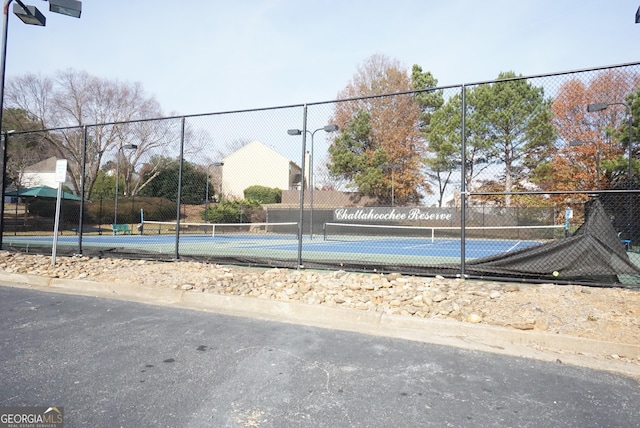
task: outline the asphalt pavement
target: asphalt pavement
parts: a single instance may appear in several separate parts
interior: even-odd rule
[[[97,297],[55,293],[23,288],[0,287],[0,406],[63,406],[66,427],[416,427],[420,426],[615,427],[636,426],[640,416],[640,384],[631,377],[576,366],[401,339],[245,317],[237,317],[204,311]]]

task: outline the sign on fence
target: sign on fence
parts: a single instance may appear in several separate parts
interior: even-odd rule
[[[368,222],[389,222],[406,221],[410,222],[439,221],[451,221],[453,217],[453,210],[449,208],[421,208],[415,207],[411,208],[381,207],[368,207],[364,208],[339,208],[334,210],[334,221],[341,221]]]

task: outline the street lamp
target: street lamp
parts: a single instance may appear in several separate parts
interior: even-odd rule
[[[600,190],[600,184],[601,180],[600,175],[600,147],[596,139],[595,143],[596,149],[596,190]],[[569,143],[569,147],[576,147],[586,145],[587,143],[583,141],[579,140],[574,140]]]
[[[310,164],[309,171],[309,178],[310,200],[310,239],[313,239],[313,194],[315,185],[314,182],[314,137],[315,133],[322,130],[326,132],[334,132],[339,130],[338,125],[333,124],[329,124],[325,126],[312,131],[307,130],[306,132],[311,135],[311,147],[309,163]],[[289,129],[287,132],[288,134],[293,136],[302,134],[302,131],[298,129]]]
[[[41,26],[46,26],[46,19],[44,15],[34,6],[25,5],[18,0],[16,0],[18,4],[13,4],[13,10],[14,14],[20,18],[25,24]]]
[[[123,153],[123,149],[134,150],[138,148],[138,146],[134,144],[127,144],[125,145],[121,145],[118,150],[116,156],[116,174],[115,193],[114,216],[114,224],[117,224],[118,205],[119,183],[119,162],[120,154]]]
[[[8,13],[9,7],[13,0],[4,0],[2,38],[0,49],[0,129],[2,124],[4,105],[4,94],[6,62],[8,27]],[[24,23],[32,25],[44,26],[46,22],[45,18],[36,7],[23,4],[21,0],[16,0],[13,11]],[[74,17],[79,18],[81,13],[82,5],[81,1],[71,0],[49,0],[50,7],[50,11]],[[2,144],[0,156],[2,163],[0,183],[0,189],[4,189],[6,178],[6,144]],[[4,232],[2,222],[0,220],[0,248],[2,243],[2,236]],[[0,201],[4,206],[4,201]]]
[[[395,170],[401,168],[401,164],[394,163],[392,164],[384,164],[379,166],[379,168],[384,170],[391,169],[391,178],[392,176],[391,185],[391,206],[394,207],[395,205],[395,186],[394,181],[395,183],[394,172]]]
[[[80,18],[82,7],[81,2],[76,0],[49,0],[50,11],[73,17]]]
[[[208,211],[209,213],[209,181],[210,167],[214,166],[217,167],[222,167],[224,164],[224,162],[213,162],[207,166],[206,183],[205,204],[205,221],[209,223]]]

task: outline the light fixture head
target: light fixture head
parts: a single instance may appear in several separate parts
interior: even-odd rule
[[[582,146],[586,144],[584,141],[580,140],[573,140],[569,142],[569,146],[572,147]]]
[[[594,104],[589,104],[587,107],[587,112],[596,112],[604,110],[609,107],[609,104],[605,103],[592,103]]]
[[[138,145],[132,144],[127,144],[122,146],[123,149],[134,150],[138,148]]]
[[[287,131],[288,135],[301,135],[302,133],[302,131],[298,129],[290,129]]]
[[[52,12],[58,13],[76,18],[80,18],[82,9],[82,5],[81,1],[73,0],[49,0],[50,8],[48,9]]]
[[[339,130],[339,129],[338,125],[332,124],[328,124],[330,125],[326,125],[323,129],[327,132],[334,132]]]
[[[25,24],[41,26],[46,26],[46,17],[34,6],[26,5],[23,9],[22,5],[15,3],[13,6],[13,13],[21,19]]]

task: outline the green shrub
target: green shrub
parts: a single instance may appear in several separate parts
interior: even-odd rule
[[[259,202],[262,204],[269,204],[280,203],[282,199],[282,193],[281,189],[275,188],[271,188],[263,186],[258,185],[254,185],[249,187],[244,190],[244,194],[245,200],[254,200]]]
[[[202,211],[202,218],[206,221],[213,223],[234,223],[261,222],[264,217],[262,207],[257,201],[247,200],[226,200],[219,203],[209,205],[208,212],[208,217],[206,211]]]

